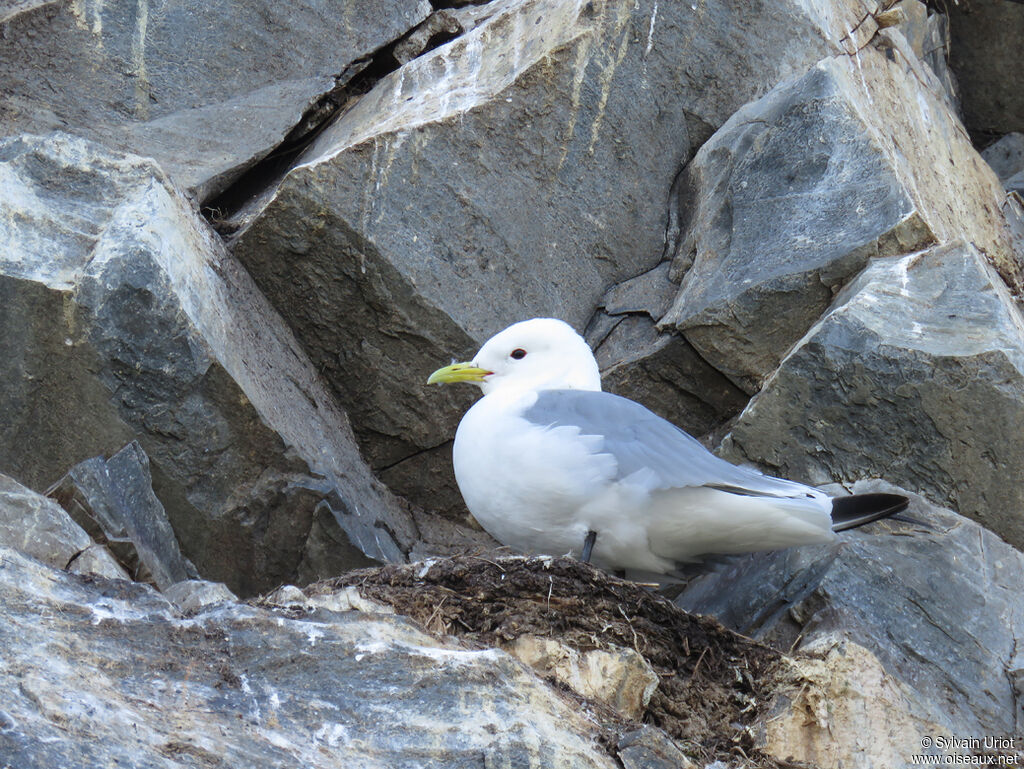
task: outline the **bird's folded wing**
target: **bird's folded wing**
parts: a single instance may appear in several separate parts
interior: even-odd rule
[[[755,470],[734,465],[715,456],[691,436],[634,401],[607,392],[574,390],[543,390],[538,392],[537,402],[525,410],[522,416],[532,424],[544,427],[567,426],[577,427],[582,435],[595,435],[603,439],[602,451],[612,455],[618,464],[617,479],[623,479],[640,471],[656,478],[654,488],[663,489],[706,486],[746,495],[790,498],[825,497],[823,493],[798,483],[767,476]]]

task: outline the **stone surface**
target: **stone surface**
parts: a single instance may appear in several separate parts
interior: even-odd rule
[[[827,308],[836,292],[874,257],[913,252],[931,243],[967,238],[985,252],[1011,286],[1021,288],[1021,257],[1015,253],[1000,208],[1004,193],[993,173],[975,152],[931,72],[921,64],[900,32],[884,28],[873,43],[854,55],[823,60],[801,79],[784,83],[759,100],[743,107],[704,145],[675,185],[678,219],[670,230],[670,253],[675,253],[671,277],[682,282],[679,295],[659,326],[678,329],[704,358],[751,394],[757,391],[785,354]]]
[[[658,414],[693,434],[703,435],[738,413],[746,404],[747,396],[718,371],[713,368],[676,332],[658,332],[654,324],[670,307],[679,286],[668,278],[670,263],[662,262],[652,270],[612,286],[605,294],[597,311],[587,327],[585,337],[594,350],[602,375],[603,389],[643,403]]]
[[[643,728],[627,733],[617,742],[618,757],[625,769],[694,769],[698,766],[692,761],[659,730],[648,727]]]
[[[393,49],[393,56],[400,65],[404,65],[421,54],[438,39],[452,38],[465,31],[463,25],[455,14],[447,10],[440,10],[432,14],[421,24],[403,38]]]
[[[969,130],[983,142],[1011,131],[1024,131],[1024,92],[1019,86],[1019,76],[1024,66],[1024,4],[1002,0],[972,0],[968,2],[948,4],[951,31],[950,62],[961,85],[964,121]]]
[[[307,2],[295,7],[260,1],[242,6],[222,0],[165,5],[125,0],[57,1],[29,0],[0,4],[4,56],[0,58],[0,135],[68,130],[120,150],[154,157],[176,182],[205,200],[222,189],[244,170],[279,145],[317,99],[333,88],[348,65],[399,37],[426,17],[431,8],[427,0],[347,0],[341,3]]]
[[[652,319],[639,313],[622,316],[604,316],[616,323],[595,348],[595,354],[602,369],[602,389],[642,403],[659,415],[695,435],[706,434],[740,412],[746,405],[748,396],[709,364],[678,334],[671,332],[659,333]]]
[[[1024,196],[1024,133],[1015,132],[1007,134],[984,150],[982,155],[998,176],[1008,191],[1014,191]]]
[[[54,568],[68,570],[83,574],[93,574],[109,578],[128,578],[126,574],[106,549],[96,544],[82,528],[55,502],[23,486],[7,476],[0,474],[0,547],[13,548]]]
[[[161,768],[211,766],[387,767],[466,769],[490,762],[505,766],[615,768],[616,762],[598,745],[598,727],[506,653],[492,649],[473,650],[428,636],[403,618],[356,612],[279,612],[237,604],[220,604],[193,617],[184,619],[165,598],[143,585],[114,581],[90,584],[4,548],[0,552],[0,645],[5,650],[0,682],[7,694],[1,707],[0,757],[17,769],[87,769],[109,765]]]
[[[93,539],[109,548],[133,580],[151,583],[161,590],[197,576],[194,566],[182,556],[175,534],[163,508],[153,491],[148,459],[138,442],[132,442],[107,460],[102,457],[95,457],[78,464],[60,481],[47,491]]]
[[[816,484],[879,476],[949,505],[995,531],[1017,547],[1024,545],[1024,489],[1009,480],[1024,460],[1024,320],[999,277],[973,247],[954,243],[907,256],[877,261],[842,292],[832,309],[809,331],[735,423],[722,448],[727,457],[768,466],[774,474]]]
[[[416,537],[407,511],[372,476],[357,451],[347,419],[284,324],[216,237],[149,160],[114,154],[80,139],[58,135],[20,138],[0,143],[0,328],[0,352],[7,363],[0,374],[0,469],[39,489],[48,487],[78,462],[137,440],[150,458],[154,491],[165,509],[185,553],[205,578],[224,582],[240,594],[251,594],[295,578],[300,562],[311,577],[368,563],[364,555],[398,559]],[[325,565],[306,548],[315,515],[325,501],[337,524],[329,533],[334,540],[350,539]]]
[[[1020,596],[1024,594],[1024,556],[987,529],[913,495],[908,515],[920,524],[889,521],[844,533],[835,544],[805,547],[744,557],[712,571],[689,585],[676,602],[688,610],[713,615],[729,627],[782,649],[812,650],[836,633],[876,655],[886,673],[914,694],[905,718],[896,718],[891,695],[873,728],[877,747],[919,753],[883,737],[885,722],[900,734],[913,733],[913,721],[935,722],[953,735],[1015,735],[1024,723],[1024,697],[1013,687],[1024,666],[1024,615],[1020,610]],[[856,691],[857,699],[873,700],[872,688],[884,683],[867,666],[868,678]],[[876,481],[854,485],[853,492],[892,491],[893,487]],[[833,712],[833,727],[843,719],[826,697],[819,706]],[[813,740],[820,749],[828,747],[823,733]]]
[[[545,678],[553,678],[586,698],[603,702],[627,718],[640,720],[659,681],[657,675],[638,651],[624,648],[596,649],[582,652],[553,639],[524,634],[506,647],[507,651]]]
[[[212,606],[226,602],[235,602],[238,598],[222,583],[218,583],[201,580],[185,580],[169,586],[162,590],[163,595],[180,611],[186,613],[195,613]]]
[[[419,471],[391,475],[392,486],[415,501],[437,510],[438,492],[418,479],[440,465],[469,394],[427,392],[421,382],[439,365],[472,354],[483,340],[515,320],[555,315],[582,329],[608,285],[643,272],[661,261],[666,215],[662,202],[681,161],[743,102],[842,47],[840,39],[878,3],[842,0],[809,6],[804,3],[759,3],[745,7],[625,0],[499,0],[490,15],[455,41],[429,52],[387,76],[321,135],[272,196],[242,211],[232,225],[243,228],[234,250],[290,324],[349,412],[365,453],[375,469],[385,470],[417,456]],[[455,512],[453,496],[445,494],[444,506]],[[757,36],[739,34],[741,29],[758,29]]]
[[[940,13],[919,0],[898,0],[881,13],[875,13],[875,22],[880,28],[895,27],[905,38],[918,58],[929,66],[940,88],[940,92],[958,115],[960,107],[956,78],[948,66],[949,46],[949,17],[944,13]]]
[[[800,655],[790,661],[786,675],[792,678],[776,695],[776,709],[763,723],[760,745],[765,751],[781,760],[804,762],[820,769],[873,769],[881,766],[895,768],[913,765],[912,756],[923,754],[942,757],[947,751],[922,746],[922,737],[946,734],[949,726],[929,720],[919,699],[907,684],[887,673],[875,655],[863,647],[840,636],[824,635],[803,646]]]

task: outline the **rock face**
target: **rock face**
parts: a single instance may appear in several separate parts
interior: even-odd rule
[[[709,364],[677,333],[659,333],[655,324],[668,310],[679,286],[668,278],[669,263],[662,263],[651,271],[613,286],[604,296],[598,313],[591,321],[585,336],[594,349],[602,374],[602,385],[605,390],[642,402],[650,409],[693,434],[700,435],[707,433],[742,410],[748,399],[745,393]]]
[[[1020,686],[1024,668],[1024,620],[1019,610],[1019,597],[1024,589],[1024,555],[979,525],[915,497],[907,514],[922,525],[888,521],[843,534],[837,544],[798,548],[744,557],[701,578],[687,587],[676,602],[685,609],[713,616],[735,630],[787,650],[834,646],[837,633],[874,653],[886,671],[914,693],[911,713],[920,721],[938,723],[951,734],[1016,735],[1024,721],[1024,701]],[[853,491],[893,490],[883,484],[862,482]],[[907,743],[902,759],[920,751]]]
[[[1024,64],[1024,50],[1019,43],[1024,36],[1024,10],[1019,3],[996,0],[973,0],[969,3],[955,4],[949,9],[951,33],[950,62],[962,87],[964,122],[969,130],[983,140],[1009,132],[1024,131],[1024,94],[1013,83]]]
[[[6,476],[0,474],[0,547],[13,548],[54,568],[85,574],[94,574],[109,578],[127,578],[127,575],[105,548],[99,545],[54,502],[32,491]]]
[[[155,490],[188,556],[205,577],[224,582],[245,595],[295,578],[318,506],[326,502],[335,520],[335,539],[350,538],[364,552],[380,558],[401,558],[398,539],[412,540],[408,514],[368,473],[352,441],[350,428],[287,329],[212,233],[149,160],[114,154],[79,139],[57,135],[4,141],[0,146],[0,225],[5,243],[0,255],[0,352],[8,363],[0,374],[0,468],[38,488],[46,488],[79,460],[116,451],[135,438],[151,459]],[[357,547],[342,545],[349,568],[367,563]]]
[[[950,728],[929,719],[927,710],[911,687],[887,672],[876,656],[867,649],[841,636],[823,635],[802,646],[800,655],[792,661],[788,673],[793,680],[777,694],[776,709],[764,722],[758,745],[766,752],[788,763],[795,760],[824,769],[872,769],[876,767],[905,767],[913,764],[911,756],[925,754],[941,762],[943,751],[922,745],[922,736],[943,733]]]
[[[620,767],[624,769],[869,769],[1019,756],[1004,741],[987,754],[921,738],[1024,735],[1024,484],[1024,207],[1018,134],[1018,85],[1017,2],[982,0],[949,4],[911,0],[489,0],[309,0],[298,4],[89,0],[0,0],[0,474],[0,550],[0,769],[131,767]],[[513,321],[557,315],[587,335],[609,390],[637,399],[732,459],[839,492],[894,489],[861,480],[881,476],[915,493],[910,517],[843,534],[835,544],[710,563],[667,596],[568,559],[511,557],[467,517],[450,465],[451,438],[473,388],[426,389],[427,375]]]
[[[0,682],[10,694],[0,709],[0,756],[23,769],[48,767],[246,765],[471,767],[495,760],[539,767],[685,768],[694,766],[787,767],[794,758],[828,769],[904,765],[924,734],[1013,734],[1013,679],[1019,676],[1021,554],[960,517],[927,508],[918,500],[914,515],[925,513],[937,529],[849,534],[833,558],[801,561],[816,577],[790,576],[781,608],[771,571],[719,572],[689,588],[683,598],[704,597],[726,618],[760,608],[759,632],[774,643],[792,646],[791,634],[802,633],[805,648],[791,657],[735,634],[707,618],[688,615],[652,592],[569,559],[465,558],[364,570],[302,589],[285,585],[254,605],[238,603],[224,587],[197,581],[176,583],[162,596],[140,583],[69,573],[12,549],[0,526],[0,638],[5,654]],[[13,520],[28,509],[44,509],[70,527],[55,538],[88,538],[55,503],[0,478],[0,520]],[[927,592],[923,560],[945,555],[943,591]],[[924,639],[927,655],[885,655],[912,638]],[[994,614],[981,623],[972,599],[984,596]],[[525,660],[554,687],[495,645],[497,641]],[[949,584],[965,602],[947,605]],[[913,612],[895,597],[912,598]]]
[[[377,470],[414,460],[421,469],[441,462],[466,399],[450,393],[429,396],[417,384],[451,356],[470,356],[482,341],[511,322],[534,316],[557,316],[582,329],[608,285],[643,272],[658,263],[664,244],[666,193],[680,163],[743,102],[841,47],[840,40],[876,3],[834,2],[812,12],[799,3],[753,5],[745,8],[627,0],[505,2],[473,30],[388,75],[317,139],[270,200],[243,212],[236,224],[244,227],[234,251],[284,316],[349,411],[363,450]],[[436,488],[418,481],[423,471],[389,475],[391,485],[426,507],[439,505]],[[736,46],[732,39],[739,27],[758,28],[759,34]],[[729,90],[708,88],[707,83],[727,81]]]
[[[998,275],[972,246],[956,244],[877,261],[843,291],[827,314],[807,333],[736,422],[723,448],[730,457],[766,464],[780,475],[821,484],[833,480],[850,481],[873,473],[942,501],[993,530],[1017,547],[1024,546],[1023,489],[1008,480],[1024,462],[1024,320]]]
[[[238,6],[230,2],[185,2],[167,6],[124,1],[86,2],[29,0],[0,8],[5,54],[0,62],[0,135],[47,132],[73,126],[80,134],[116,149],[156,158],[183,188],[193,190],[199,199],[209,198],[280,143],[318,99],[359,69],[350,65],[398,37],[424,19],[431,8],[426,1],[347,0],[343,3],[306,2],[292,8],[265,1]]]
[[[1019,289],[1022,273],[999,208],[1004,195],[1001,185],[975,151],[941,96],[940,86],[897,30],[880,31],[877,43],[856,53],[822,61],[801,79],[782,84],[761,99],[743,107],[702,147],[676,184],[678,227],[670,229],[673,277],[682,281],[680,292],[660,325],[677,328],[706,360],[752,394],[827,307],[835,293],[874,257],[906,253],[957,237],[973,240]],[[962,198],[949,199],[943,192],[954,185],[965,190]]]
[[[135,581],[148,582],[162,590],[176,583],[198,577],[195,567],[182,556],[175,534],[162,506],[152,490],[148,459],[137,442],[133,442],[106,461],[101,457],[95,457],[76,466],[48,492],[93,538],[116,554],[119,562]]]
[[[998,176],[1008,191],[1016,192],[1020,195],[1024,195],[1024,133],[1014,132],[1006,135],[983,151],[982,155]]]
[[[544,677],[551,677],[584,696],[604,703],[625,716],[637,720],[641,718],[659,681],[658,676],[638,651],[623,648],[595,649],[582,653],[566,645],[550,639],[533,636],[520,636],[508,647],[508,651]]]
[[[120,580],[89,584],[4,547],[0,552],[3,600],[0,604],[0,635],[5,661],[0,680],[8,693],[1,711],[0,756],[20,769],[60,766],[75,769],[115,763],[135,767],[254,766],[363,767],[478,767],[482,756],[507,764],[546,767],[615,767],[615,761],[597,744],[597,728],[511,657],[498,650],[472,650],[428,636],[403,618],[355,612],[290,613],[228,603],[186,619],[152,589]],[[39,632],[29,637],[20,630],[28,622]]]

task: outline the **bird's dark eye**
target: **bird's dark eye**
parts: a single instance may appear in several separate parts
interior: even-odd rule
[[[527,354],[526,350],[521,348],[517,348],[511,352],[511,357],[514,359],[519,360],[525,357]]]

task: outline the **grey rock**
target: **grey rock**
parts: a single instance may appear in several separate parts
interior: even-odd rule
[[[503,651],[471,649],[435,640],[398,616],[318,609],[310,613],[223,603],[184,619],[167,600],[146,586],[127,582],[87,583],[4,548],[0,552],[0,643],[5,651],[0,681],[5,691],[0,739],[0,757],[20,769],[82,769],[110,765],[137,767],[256,766],[441,768],[468,769],[489,761],[506,766],[613,768],[617,763],[598,745],[599,728]]]
[[[949,51],[951,42],[949,18],[946,14],[932,12],[927,19],[927,30],[923,38],[922,50],[917,52],[920,59],[930,67],[955,113],[961,114],[960,88],[955,74],[949,64]]]
[[[983,151],[982,155],[999,177],[1008,191],[1015,191],[1019,194],[1024,195],[1024,133],[1014,132],[1007,134]]]
[[[1011,480],[1024,459],[1024,320],[998,275],[974,247],[956,243],[911,255],[879,260],[847,287],[827,314],[806,335],[737,420],[722,449],[732,459],[755,461],[781,476],[814,483],[851,482],[866,476],[883,477],[953,508],[988,527],[1015,546],[1024,546],[1024,489]]]
[[[216,605],[227,602],[237,602],[237,597],[225,584],[194,579],[178,582],[163,589],[162,594],[181,611],[188,614],[195,613]]]
[[[886,521],[843,534],[836,544],[798,548],[743,557],[692,582],[675,602],[688,610],[713,615],[727,626],[784,650],[809,648],[835,633],[873,651],[888,672],[914,691],[929,717],[955,734],[1019,735],[1024,700],[1014,691],[1008,673],[1024,665],[1024,617],[1019,608],[1024,589],[1024,555],[981,526],[913,495],[908,515],[920,524]],[[854,492],[895,490],[889,483],[865,482],[853,486]]]
[[[148,582],[161,589],[198,576],[194,566],[182,556],[172,527],[162,506],[153,491],[148,458],[137,442],[132,442],[107,460],[102,457],[95,457],[78,464],[60,481],[47,491],[93,539],[109,548],[126,571],[137,581]]]
[[[680,293],[659,327],[678,329],[705,359],[749,393],[755,393],[779,362],[829,305],[835,293],[873,258],[915,251],[929,244],[963,237],[984,248],[1011,286],[1021,286],[1021,257],[1014,252],[999,205],[1003,195],[996,178],[976,154],[928,69],[922,65],[898,31],[883,29],[874,43],[856,54],[822,61],[801,79],[784,83],[759,100],[743,107],[704,145],[676,183],[678,221],[671,231],[672,279],[681,280]],[[928,119],[906,106],[920,104]],[[960,189],[952,205],[946,189]]]
[[[305,494],[311,509],[308,535],[304,523],[301,529],[305,536],[295,541],[290,553],[286,550],[279,572],[283,578],[290,578],[293,574],[296,581],[303,585],[338,575],[353,568],[372,565],[375,561],[367,556],[353,541],[339,523],[348,515],[348,506],[335,490],[331,490],[325,498],[314,488]],[[264,539],[265,559],[281,557],[283,540],[270,537]],[[375,546],[379,537],[381,542],[387,542],[387,531],[382,524],[383,531],[373,533]],[[423,527],[416,527],[421,535],[430,530]],[[300,559],[297,568],[291,566],[296,556]]]
[[[654,412],[695,435],[706,434],[741,412],[749,400],[746,394],[704,360],[682,336],[671,332],[660,333],[651,318],[643,314],[631,314],[622,316],[605,316],[617,322],[594,350],[601,368],[603,389],[643,403]]]
[[[388,75],[322,134],[274,193],[241,211],[232,224],[243,229],[233,250],[288,321],[352,418],[362,449],[377,471],[422,452],[434,450],[450,438],[470,395],[427,392],[421,383],[436,366],[473,353],[483,340],[513,321],[535,316],[557,316],[582,329],[607,286],[656,266],[663,249],[666,213],[662,204],[680,162],[743,102],[837,49],[843,33],[878,4],[838,0],[812,12],[802,3],[700,6],[627,0],[566,3],[559,0],[502,0],[470,31]],[[409,473],[389,479],[395,489],[427,507],[439,504],[437,492]],[[757,28],[757,36],[737,36],[740,28]]]
[[[1015,192],[1019,195],[1024,195],[1024,170],[1006,179],[1005,184],[1006,189],[1011,192]]]
[[[645,726],[620,736],[617,746],[618,756],[625,769],[692,769],[697,766],[660,730],[649,726]]]
[[[54,568],[71,570],[81,574],[95,574],[103,577],[128,579],[127,575],[105,548],[96,544],[85,531],[55,502],[23,486],[7,476],[0,474],[0,547],[13,548]]]
[[[455,518],[436,513],[414,510],[413,517],[424,538],[415,544],[408,556],[411,562],[437,557],[482,553],[502,546],[482,529],[468,512],[464,518]]]
[[[464,28],[456,15],[446,10],[440,10],[432,14],[421,24],[400,41],[393,49],[393,55],[398,64],[405,64],[420,55],[439,38],[451,38],[463,32]]]
[[[600,307],[609,315],[616,316],[632,314],[643,314],[653,319],[661,318],[670,308],[675,297],[678,285],[669,278],[670,263],[662,262],[651,270],[612,286],[607,290],[602,298]]]
[[[117,149],[156,158],[176,182],[206,200],[279,144],[317,99],[337,85],[336,76],[354,62],[402,35],[423,20],[431,10],[428,1],[347,0],[342,3],[311,2],[293,7],[262,1],[241,6],[224,0],[156,5],[118,0],[88,2],[29,0],[0,8],[0,35],[5,42],[0,68],[4,99],[0,109],[0,135],[69,130]]]
[[[214,234],[150,160],[112,153],[86,141],[56,134],[48,138],[25,137],[0,143],[0,348],[7,365],[0,372],[0,469],[38,489],[48,488],[73,465],[91,456],[108,455],[136,439],[150,458],[154,490],[174,528],[184,553],[205,578],[224,582],[240,594],[252,594],[294,579],[300,561],[311,575],[342,567],[337,561],[313,563],[305,548],[317,506],[326,500],[339,525],[331,535],[353,543],[342,550],[350,567],[366,565],[365,553],[377,558],[398,559],[417,537],[407,510],[374,479],[358,453],[348,422],[290,332]]]
[[[282,585],[261,599],[270,605],[285,608],[293,608],[306,606],[308,602],[308,598],[304,592],[296,586],[292,585]]]
[[[973,0],[969,3],[948,5],[951,36],[950,64],[957,76],[962,92],[964,123],[973,135],[984,141],[1005,133],[1024,130],[1024,92],[1019,86],[1019,77],[1024,65],[1024,7],[1019,3],[1000,0]]]

